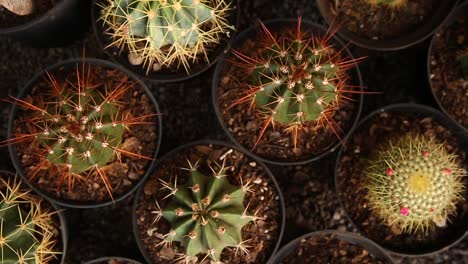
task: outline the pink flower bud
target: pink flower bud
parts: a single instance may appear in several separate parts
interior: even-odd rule
[[[400,213],[405,216],[407,216],[409,213],[409,209],[405,207],[403,207],[400,209]]]
[[[426,151],[422,151],[422,155],[425,157],[428,157],[430,153],[428,152],[430,151],[424,150]]]
[[[451,174],[452,172],[453,171],[449,168],[446,168],[442,171],[446,174]]]
[[[389,167],[386,171],[386,174],[389,176],[393,174],[395,172],[390,168]]]

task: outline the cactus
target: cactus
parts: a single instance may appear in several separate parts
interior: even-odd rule
[[[464,78],[467,79],[468,79],[468,49],[465,49],[458,57],[459,64]]]
[[[173,183],[162,182],[163,188],[171,191],[167,197],[172,197],[165,208],[158,210],[156,222],[162,217],[170,223],[171,229],[169,233],[165,235],[164,243],[180,242],[186,251],[183,258],[187,260],[196,258],[198,254],[205,254],[215,261],[219,261],[223,249],[227,247],[236,247],[244,252],[248,252],[242,239],[241,231],[244,226],[258,217],[247,215],[247,208],[244,208],[244,197],[250,185],[236,186],[230,184],[226,176],[227,168],[223,165],[216,169],[212,168],[213,175],[205,176],[198,169],[198,161],[194,166],[189,162],[190,179],[183,185],[177,185],[177,180]]]
[[[82,67],[76,66],[76,72],[71,74],[64,80],[58,81],[52,74],[48,73],[46,79],[49,91],[39,93],[31,102],[13,97],[8,101],[27,110],[25,114],[29,134],[16,134],[13,138],[3,142],[5,144],[13,144],[30,141],[41,150],[40,156],[41,160],[31,178],[45,166],[54,166],[58,168],[60,173],[58,183],[60,189],[63,180],[68,179],[68,189],[72,189],[73,182],[77,179],[84,179],[87,175],[95,173],[101,178],[112,199],[112,188],[102,168],[116,159],[120,160],[121,155],[125,155],[149,160],[153,159],[129,151],[121,147],[124,133],[131,125],[142,124],[151,124],[146,119],[155,115],[146,115],[134,117],[121,107],[121,101],[126,93],[138,83],[130,82],[126,74],[117,87],[109,87],[104,83],[95,81],[93,76],[97,67],[83,63]]]
[[[152,70],[158,70],[163,67],[177,69],[182,65],[185,69],[190,74],[190,63],[194,63],[200,60],[208,61],[208,53],[219,44],[222,39],[223,35],[227,35],[235,28],[226,21],[230,14],[232,2],[227,0],[106,0],[100,4],[102,9],[100,18],[107,28],[106,34],[110,36],[113,42],[108,47],[112,46],[128,51],[130,64],[142,65],[148,73]]]
[[[257,144],[268,126],[278,123],[293,135],[294,146],[296,147],[298,131],[304,127],[321,126],[329,126],[338,137],[338,132],[331,116],[346,98],[342,93],[353,92],[345,89],[348,78],[345,71],[355,64],[356,60],[348,61],[341,58],[341,53],[326,42],[333,36],[320,36],[301,29],[301,18],[296,27],[283,29],[275,35],[271,33],[265,25],[261,24],[261,29],[259,33],[264,39],[257,41],[255,47],[258,51],[255,56],[250,57],[238,51],[232,51],[238,60],[232,61],[233,65],[247,69],[252,78],[244,84],[247,89],[247,93],[233,103],[230,107],[240,104],[254,105],[258,113],[265,121],[262,132],[257,139]]]
[[[20,16],[31,15],[34,11],[34,4],[33,0],[0,0],[0,7],[4,7],[13,13]]]
[[[372,5],[387,6],[385,7],[395,8],[399,8],[406,4],[407,2],[407,0],[367,0],[368,3]]]
[[[406,134],[399,138],[392,139],[378,148],[378,152],[369,160],[364,172],[365,181],[364,186],[368,191],[367,197],[371,209],[390,225],[400,228],[402,232],[413,233],[420,231],[426,232],[435,226],[444,227],[449,216],[455,213],[457,202],[463,200],[461,193],[463,189],[462,177],[465,172],[457,162],[457,156],[448,152],[444,143],[439,143],[433,139],[413,132]]]
[[[55,237],[56,228],[53,226],[52,217],[54,213],[41,206],[42,200],[29,192],[22,189],[20,180],[10,179],[6,180],[2,178],[0,181],[1,195],[0,208],[0,217],[1,221],[0,230],[0,250],[1,260],[3,264],[24,263],[45,264],[57,259],[59,252],[55,252],[57,241]]]

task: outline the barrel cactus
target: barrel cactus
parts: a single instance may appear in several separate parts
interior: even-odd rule
[[[148,73],[162,68],[177,69],[182,65],[189,74],[191,64],[200,61],[208,61],[208,53],[218,45],[224,36],[229,35],[234,28],[228,21],[232,8],[232,2],[228,0],[105,0],[100,4],[102,9],[100,18],[108,29],[106,32],[112,40],[111,45],[128,52],[129,62],[134,65],[141,65]]]
[[[162,217],[170,223],[171,229],[169,233],[165,235],[164,243],[180,242],[185,249],[185,260],[196,259],[198,254],[204,254],[219,263],[222,250],[227,247],[234,247],[247,253],[241,233],[242,228],[257,217],[248,214],[244,204],[245,193],[249,190],[248,185],[238,186],[230,184],[226,174],[227,170],[225,166],[221,166],[217,169],[213,168],[213,175],[207,176],[198,171],[198,161],[195,165],[189,164],[190,179],[184,185],[177,185],[176,181],[172,183],[163,182],[163,189],[169,190],[171,199],[166,207],[158,209],[156,221]]]
[[[15,14],[21,16],[29,15],[33,13],[34,11],[34,1],[32,0],[0,0],[0,7],[3,7],[2,6],[10,11]]]
[[[427,232],[436,225],[440,227],[445,226],[449,216],[455,213],[457,203],[464,199],[461,194],[463,188],[462,177],[466,173],[457,161],[457,156],[448,152],[444,143],[439,143],[434,139],[415,133],[408,133],[401,137],[390,140],[379,148],[364,170],[365,181],[364,186],[368,191],[367,196],[370,208],[391,226],[396,226],[406,233],[415,233],[419,231]]]
[[[372,5],[377,5],[384,6],[392,8],[399,8],[406,4],[407,2],[407,0],[366,0]]]
[[[300,18],[297,27],[285,28],[274,34],[262,23],[259,34],[265,39],[256,40],[255,55],[249,56],[238,51],[232,51],[238,60],[232,61],[234,65],[248,70],[252,77],[244,84],[247,89],[247,93],[233,103],[231,107],[240,104],[253,105],[261,118],[265,120],[262,134],[269,125],[279,124],[294,136],[294,146],[296,146],[298,131],[303,128],[317,126],[328,126],[335,134],[339,131],[331,116],[346,98],[343,94],[353,89],[346,90],[348,77],[345,71],[354,66],[356,61],[348,61],[342,58],[340,52],[327,42],[332,37],[316,34],[302,30]],[[258,144],[263,134],[256,139]]]
[[[2,263],[7,264],[19,263],[38,264],[48,263],[58,259],[59,252],[57,252],[57,240],[55,237],[56,229],[53,225],[52,217],[54,213],[42,206],[42,200],[29,192],[22,189],[20,180],[10,179],[7,180],[2,178],[0,181],[0,192],[1,196],[0,205],[0,217],[1,221],[0,230],[0,252]]]

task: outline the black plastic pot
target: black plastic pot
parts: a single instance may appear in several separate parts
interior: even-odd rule
[[[212,82],[212,103],[214,107],[217,118],[223,129],[231,141],[235,143],[236,146],[245,152],[247,152],[255,158],[264,162],[276,165],[299,165],[304,164],[318,160],[335,151],[342,143],[337,139],[338,142],[321,153],[305,160],[288,161],[274,160],[268,159],[260,156],[248,149],[237,140],[223,120],[223,116],[218,103],[218,84],[222,78],[221,73],[226,64],[226,60],[232,57],[232,53],[229,53],[223,56],[223,57],[216,66]],[[258,27],[254,25],[241,32],[232,43],[232,49],[238,49],[246,40],[256,38]],[[272,31],[283,27],[286,25],[297,26],[297,19],[276,19],[272,20],[264,21],[264,25]],[[321,35],[328,31],[323,26],[306,20],[302,20],[302,30],[308,29],[313,32],[319,32]],[[349,79],[363,91],[363,83],[359,67],[356,65],[355,67],[349,70],[351,78]],[[335,35],[330,41],[338,47],[342,48],[344,53],[350,60],[355,59],[344,43],[338,38]],[[349,129],[350,131],[357,124],[362,110],[363,100],[363,94],[359,94],[357,99],[359,100],[356,114],[355,114],[353,122]]]
[[[103,262],[107,263],[107,261],[113,260],[117,260],[122,262],[126,262],[134,264],[141,264],[141,263],[135,260],[130,259],[122,257],[102,257],[89,261],[83,263],[86,264],[97,264]]]
[[[183,145],[176,148],[172,150],[159,159],[154,166],[154,170],[158,170],[156,169],[167,160],[169,160],[177,155],[181,150],[190,148],[197,145],[206,145],[223,146],[234,149],[238,150],[251,159],[257,163],[257,166],[263,167],[267,175],[271,179],[279,199],[278,200],[280,208],[281,218],[281,222],[279,226],[280,230],[278,236],[276,245],[272,253],[271,259],[278,250],[283,236],[286,216],[285,206],[283,196],[280,189],[278,184],[275,178],[267,166],[259,160],[254,157],[247,152],[241,150],[237,148],[230,144],[221,141],[213,140],[200,140]],[[144,258],[147,263],[152,263],[151,259],[147,252],[146,252],[144,244],[139,235],[139,228],[138,228],[136,212],[138,204],[144,188],[144,184],[136,193],[132,209],[132,215],[133,231],[138,247]]]
[[[425,23],[421,25],[415,30],[403,35],[394,38],[388,39],[375,40],[359,36],[355,33],[347,30],[342,25],[339,29],[338,34],[344,39],[351,42],[356,45],[368,49],[385,51],[400,50],[417,44],[423,41],[434,33],[447,16],[455,7],[459,0],[449,0],[447,1],[440,1],[440,6],[436,9],[434,13]],[[330,25],[334,19],[334,17],[330,10],[329,5],[332,1],[328,0],[316,0],[316,4],[321,14]],[[335,25],[331,25],[332,27],[336,27],[336,22]]]
[[[31,46],[36,47],[50,47],[61,46],[70,43],[74,40],[80,38],[83,33],[89,29],[89,10],[90,0],[62,0],[46,13],[26,24],[21,25],[9,28],[0,28],[0,36],[3,35],[10,36]]]
[[[447,111],[443,105],[439,98],[435,93],[432,80],[430,76],[432,71],[431,70],[431,55],[433,51],[433,46],[437,35],[439,31],[443,30],[450,26],[453,22],[459,18],[464,16],[466,17],[468,13],[468,1],[460,5],[451,13],[447,19],[435,34],[432,38],[430,46],[428,52],[427,61],[427,65],[428,81],[430,85],[431,90],[431,94],[432,94],[438,106],[445,115],[455,123],[458,125],[459,129],[464,132],[468,138],[468,127],[465,127],[452,117]]]
[[[312,237],[319,236],[334,235],[337,239],[351,243],[359,246],[367,250],[371,256],[382,261],[386,264],[390,264],[394,262],[391,257],[379,246],[374,242],[364,237],[354,233],[348,232],[343,232],[332,230],[323,230],[309,233],[295,239],[290,242],[281,248],[277,254],[271,259],[266,264],[280,264],[283,259],[291,255],[296,255],[296,250],[300,245],[302,239],[308,239]]]
[[[114,200],[104,201],[92,203],[84,203],[75,201],[61,200],[51,196],[47,193],[41,190],[29,182],[27,175],[25,175],[18,157],[16,146],[12,144],[8,145],[10,155],[13,165],[26,184],[37,193],[59,205],[66,207],[77,208],[95,208],[114,204],[126,198],[138,189],[138,188],[145,180],[149,175],[154,165],[156,157],[158,153],[162,136],[162,124],[161,115],[157,115],[158,121],[158,137],[153,157],[153,161],[146,167],[146,172],[140,181],[126,193],[118,197],[114,197]],[[158,105],[154,97],[144,82],[141,81],[136,75],[120,66],[108,61],[92,58],[84,58],[85,63],[109,68],[116,69],[127,74],[130,78],[139,83],[140,87],[143,89],[153,105],[156,113],[160,113]],[[78,65],[82,65],[83,59],[79,58],[80,59],[72,59],[55,64],[46,68],[34,76],[25,86],[20,92],[17,98],[21,99],[26,97],[37,81],[39,81],[46,72],[52,72],[56,69],[63,67]],[[8,125],[8,138],[12,138],[15,118],[19,108],[17,105],[13,105],[10,113]]]
[[[468,152],[468,140],[461,135],[457,130],[456,124],[450,120],[440,112],[434,108],[418,104],[395,104],[386,106],[374,111],[360,121],[353,131],[349,135],[341,149],[339,150],[335,167],[335,187],[341,207],[345,208],[341,193],[343,189],[351,186],[341,186],[338,173],[339,168],[344,149],[348,141],[353,139],[353,134],[376,116],[381,113],[385,112],[390,113],[415,113],[430,117],[435,121],[450,130],[458,140],[460,148]],[[401,245],[393,247],[385,246],[382,241],[377,240],[368,235],[367,237],[375,241],[385,249],[394,254],[405,257],[420,257],[435,254],[445,250],[461,241],[468,233],[468,214],[465,214],[455,219],[448,225],[444,239],[438,240],[429,246],[424,247],[421,245],[413,245],[405,247]],[[355,221],[345,209],[346,216],[356,229],[361,233],[362,223]],[[468,157],[464,157],[467,163]]]
[[[57,213],[60,222],[60,226],[62,245],[62,251],[61,258],[59,262],[61,264],[65,264],[66,254],[67,253],[68,241],[69,234],[68,227],[66,219],[64,212],[64,209],[60,208],[55,204],[49,200],[45,199],[44,201],[49,202]],[[13,178],[17,177],[15,174],[9,171],[4,170],[0,170],[0,175],[5,175],[11,178]]]
[[[141,68],[141,65],[131,65],[128,61],[127,55],[123,53],[119,54],[118,50],[112,49],[105,49],[111,41],[107,35],[103,34],[105,27],[102,21],[99,20],[100,9],[97,3],[104,1],[105,0],[93,0],[91,9],[92,25],[94,33],[101,49],[108,55],[110,59],[130,70],[149,82],[160,83],[180,82],[197,76],[208,70],[211,67],[220,59],[220,57],[230,49],[231,42],[236,32],[231,32],[231,38],[219,44],[217,48],[210,53],[209,59],[209,63],[207,62],[201,63],[192,68],[190,73],[188,73],[182,68],[177,72],[171,72],[162,70],[157,72],[150,72],[147,76],[146,69]],[[239,0],[231,0],[234,4],[235,9],[229,20],[231,25],[233,25],[237,28],[239,24],[240,14],[240,7]]]

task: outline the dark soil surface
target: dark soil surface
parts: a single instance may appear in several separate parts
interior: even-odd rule
[[[94,264],[136,264],[136,262],[132,261],[123,260],[119,259],[111,259],[102,261],[95,262],[91,262]]]
[[[20,16],[10,11],[4,7],[0,7],[0,29],[5,28],[17,26],[25,24],[41,16],[47,12],[51,9],[58,3],[63,0],[34,0],[34,11],[32,14],[24,16]]]
[[[251,182],[251,191],[245,193],[244,205],[249,214],[253,214],[262,218],[251,222],[242,228],[242,238],[249,252],[248,254],[236,254],[236,250],[232,248],[225,248],[221,256],[221,262],[226,263],[237,263],[241,264],[252,263],[266,263],[275,247],[281,225],[281,212],[279,198],[272,181],[265,172],[264,168],[240,152],[227,147],[203,145],[197,145],[188,149],[184,149],[157,166],[155,174],[151,175],[144,187],[144,192],[138,202],[136,213],[139,235],[153,263],[179,263],[178,256],[185,251],[176,242],[169,246],[155,246],[161,244],[163,235],[169,233],[171,226],[164,218],[155,221],[154,211],[158,210],[155,200],[163,210],[171,199],[163,199],[170,193],[162,187],[160,179],[166,182],[173,182],[176,178],[178,186],[185,184],[190,174],[185,170],[180,169],[189,167],[187,161],[194,165],[198,160],[200,165],[199,171],[206,176],[213,174],[208,166],[214,166],[213,161],[220,165],[225,162],[226,168],[232,167],[226,173],[231,184],[238,186]],[[199,257],[201,263],[205,255],[201,253]]]
[[[334,153],[323,160],[300,166],[269,166],[280,182],[287,204],[287,219],[284,243],[307,232],[325,228],[354,231],[337,200],[333,185],[333,164],[336,157]],[[426,62],[429,40],[418,45],[398,52],[373,52],[351,46],[355,57],[365,56],[369,57],[360,66],[367,90],[384,92],[382,94],[365,96],[363,115],[389,103],[414,102],[435,106],[427,83]],[[211,102],[211,79],[213,74],[211,70],[197,78],[180,83],[167,85],[154,85],[152,90],[163,112],[163,138],[161,154],[190,141],[206,138],[228,140],[217,121]],[[123,201],[105,208],[84,210],[66,210],[71,233],[66,263],[78,263],[104,256],[123,256],[142,261],[142,259],[133,237],[131,219],[132,196]],[[40,69],[64,59],[72,57],[80,57],[83,45],[88,56],[106,58],[90,33],[86,37],[67,47],[51,49],[32,49],[12,40],[3,38],[0,42],[0,93],[4,96],[9,94],[16,95],[21,87]],[[305,19],[324,24],[315,5],[315,1],[305,0],[290,1],[276,0],[241,0],[241,24],[239,30],[243,30],[254,23],[257,18],[266,19],[294,17],[302,13]],[[412,258],[395,257],[396,263],[413,264],[438,264],[442,263],[463,264],[468,262],[468,238],[455,246],[430,257]],[[5,137],[9,106],[1,102],[0,137]],[[0,150],[0,154],[4,158],[0,164],[2,168],[12,169],[10,162],[6,159],[8,152],[5,148]],[[303,204],[314,204],[309,207]]]
[[[312,264],[319,263],[342,264],[354,264],[358,263],[367,264],[383,264],[384,262],[373,257],[368,250],[364,249],[362,246],[341,240],[333,235],[316,235],[300,241],[299,247],[297,248],[281,261],[281,264]]]
[[[452,24],[437,33],[432,47],[432,51],[430,59],[430,77],[432,84],[432,88],[439,100],[441,104],[449,114],[453,118],[463,126],[468,129],[468,78],[464,78],[459,61],[459,57],[464,53],[468,52],[468,17],[461,17]]]
[[[340,197],[346,210],[353,221],[365,236],[392,250],[403,252],[420,252],[444,246],[447,241],[453,241],[465,227],[466,216],[468,212],[468,200],[458,203],[456,214],[450,218],[449,224],[443,228],[437,227],[433,230],[428,232],[419,232],[413,235],[404,234],[399,230],[388,225],[372,211],[366,198],[367,190],[356,186],[361,186],[364,178],[362,173],[365,159],[370,158],[376,147],[386,140],[400,136],[408,132],[418,132],[439,142],[445,142],[448,152],[458,155],[458,161],[463,167],[468,168],[468,161],[465,153],[458,148],[458,142],[445,127],[432,120],[430,116],[419,115],[400,112],[384,113],[378,115],[355,132],[347,145],[339,164],[337,177],[340,191]],[[464,190],[462,197],[468,197],[468,190]],[[468,186],[468,180],[465,176],[464,185]]]
[[[357,34],[359,36],[374,40],[387,39],[407,33],[415,30],[431,17],[431,16],[442,2],[435,0],[411,0],[400,7],[396,8],[389,8],[383,4],[379,5],[370,5],[367,0],[330,0],[330,7],[332,15],[337,16],[338,22],[343,24],[346,29]]]

